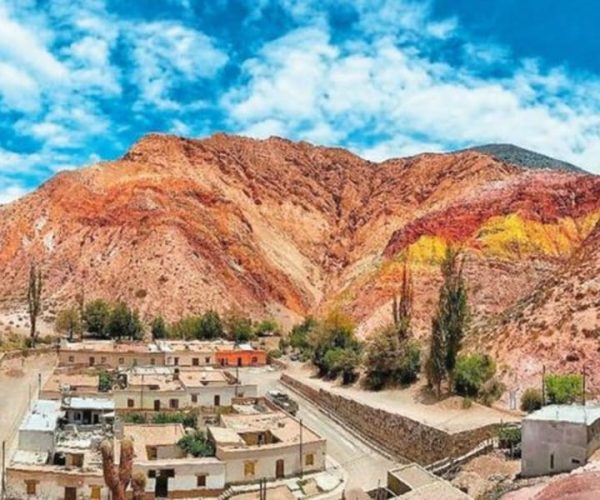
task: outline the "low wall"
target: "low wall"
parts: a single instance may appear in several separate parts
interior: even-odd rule
[[[486,440],[496,436],[499,425],[495,424],[456,433],[449,433],[403,416],[369,406],[322,389],[315,389],[285,374],[281,374],[281,382],[323,409],[341,420],[349,427],[393,456],[415,462],[425,466],[445,458],[457,458],[472,450]]]

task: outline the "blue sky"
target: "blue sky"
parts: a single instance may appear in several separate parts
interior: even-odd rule
[[[260,138],[276,135],[328,145],[341,145],[374,160],[426,151],[443,151],[492,142],[510,142],[564,159],[600,174],[600,5],[594,0],[351,0],[149,0],[143,1],[77,0],[0,0],[0,204],[28,192],[58,171],[118,157],[143,134],[155,130],[198,138],[221,130]]]

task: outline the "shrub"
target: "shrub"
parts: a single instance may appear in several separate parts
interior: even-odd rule
[[[412,383],[417,379],[421,366],[421,353],[420,346],[417,341],[400,337],[394,327],[388,327],[374,335],[367,346],[365,365],[367,369],[365,385],[372,390],[381,390],[384,386],[399,384],[404,385]]]
[[[459,356],[457,361],[454,373],[454,381],[455,391],[459,394],[465,396],[475,397],[479,396],[485,383],[492,378],[496,370],[494,361],[490,356],[477,354]]]
[[[112,389],[113,381],[113,377],[108,371],[104,370],[99,373],[99,379],[98,390],[101,392],[107,392]]]
[[[501,382],[494,378],[484,383],[480,393],[480,398],[482,403],[487,406],[490,406],[493,402],[498,400],[506,390],[506,386]]]
[[[173,423],[181,423],[185,427],[197,429],[197,415],[192,412],[170,412],[168,413],[158,413],[152,416],[152,423],[158,424]]]
[[[151,327],[151,332],[153,340],[159,339],[163,339],[168,337],[168,333],[166,324],[162,316],[159,315],[152,320]]]
[[[90,333],[98,335],[106,335],[107,326],[111,313],[111,307],[109,303],[101,299],[98,299],[86,304],[84,311],[83,318],[86,329]]]
[[[521,443],[521,428],[519,427],[507,426],[509,427],[501,427],[498,433],[499,448],[504,449],[513,448]]]
[[[268,355],[269,359],[278,359],[282,357],[282,353],[281,351],[277,349],[272,349],[274,350],[269,351]]]
[[[575,374],[569,374],[565,375],[547,375],[545,378],[545,388],[548,401],[552,404],[571,404],[578,400],[583,395],[583,380],[581,375]]]
[[[318,323],[312,316],[308,316],[302,323],[294,326],[290,332],[289,339],[290,346],[303,352],[307,352],[309,350],[310,346],[308,339],[309,334],[317,328]]]
[[[204,432],[200,431],[195,431],[195,432],[187,434],[180,439],[177,444],[181,449],[195,457],[202,457],[213,456],[215,452],[214,446],[207,438]]]
[[[543,403],[542,398],[542,394],[540,390],[533,388],[529,388],[524,391],[521,397],[520,407],[522,411],[530,413],[537,410],[541,408]]]

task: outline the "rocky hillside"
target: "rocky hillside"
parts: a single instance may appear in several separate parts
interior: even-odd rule
[[[189,311],[237,306],[257,315],[271,315],[289,324],[307,313],[321,313],[338,306],[354,316],[364,334],[389,320],[389,303],[398,286],[402,260],[408,256],[415,276],[417,328],[426,335],[439,283],[438,265],[449,243],[462,245],[468,256],[466,272],[469,281],[473,313],[476,321],[498,314],[536,291],[538,284],[571,261],[600,218],[600,178],[577,172],[527,169],[477,151],[424,155],[374,164],[343,150],[273,138],[263,141],[219,134],[199,141],[161,135],[146,135],[122,159],[60,174],[27,197],[0,208],[0,298],[5,309],[23,301],[28,268],[33,258],[41,264],[46,278],[46,307],[49,311],[69,302],[82,288],[87,298],[99,296],[129,301],[148,317],[160,312],[172,318]]]
[[[515,371],[531,383],[539,383],[539,375],[544,364],[549,371],[556,370],[581,373],[585,367],[592,386],[600,388],[600,221],[578,251],[554,273],[537,285],[532,292],[490,322],[482,324],[477,333],[481,338],[475,337],[506,363],[505,371]]]

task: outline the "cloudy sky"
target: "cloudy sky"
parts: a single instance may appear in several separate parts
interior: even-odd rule
[[[489,142],[510,142],[554,156],[600,173],[600,10],[595,0],[236,0],[86,0],[0,0],[0,203],[9,201],[36,187],[55,172],[118,157],[143,134],[154,130],[199,138],[222,130],[260,138],[276,135],[328,145],[341,145],[374,160],[426,151],[446,151]]]

